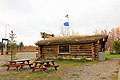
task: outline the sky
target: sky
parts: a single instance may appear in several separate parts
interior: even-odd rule
[[[44,32],[52,34],[55,34],[55,36],[59,36],[60,34],[60,30],[61,26],[66,27],[62,24],[67,21],[65,15],[68,14],[69,16],[70,32],[74,31],[75,32],[81,35],[93,35],[96,30],[100,31],[105,29],[108,30],[112,30],[110,29],[117,27],[115,26],[120,26],[120,0],[0,0],[0,39],[4,38],[6,34],[6,38],[9,38],[9,34],[12,29],[16,35],[16,37],[15,39],[17,43],[22,42],[23,42],[24,45],[35,45],[34,43],[38,41],[38,40],[42,40],[40,33],[40,32]]]

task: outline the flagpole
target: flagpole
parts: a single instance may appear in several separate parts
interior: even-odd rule
[[[69,28],[70,28],[68,24],[67,34],[67,36],[70,36]],[[69,24],[69,15],[67,13],[68,17],[68,22]]]
[[[69,27],[70,29],[69,24],[69,16],[68,13],[65,17],[67,18],[67,22],[64,23],[64,26],[67,26],[65,28],[66,36],[69,36],[70,34]]]

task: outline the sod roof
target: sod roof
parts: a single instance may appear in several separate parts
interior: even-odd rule
[[[68,36],[58,37],[54,37],[43,40],[41,40],[35,43],[37,45],[49,45],[62,44],[69,44],[82,43],[92,43],[98,41],[98,40],[107,39],[108,36],[106,35],[94,35],[90,36]]]

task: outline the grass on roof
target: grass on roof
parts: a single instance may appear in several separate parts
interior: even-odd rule
[[[93,40],[105,37],[107,35],[97,35],[87,36],[83,36],[78,35],[74,36],[61,36],[49,38],[44,39],[46,40],[41,40],[37,42],[45,42],[50,41],[48,42],[53,42],[56,41],[54,42],[59,41],[66,41],[67,40],[68,41],[77,40],[75,41],[80,40]]]

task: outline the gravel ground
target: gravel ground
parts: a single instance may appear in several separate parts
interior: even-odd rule
[[[80,66],[81,67],[77,67],[71,68],[65,71],[65,75],[61,77],[62,79],[60,80],[113,80],[112,77],[114,74],[118,73],[119,67],[119,63],[118,65],[119,59],[112,59],[114,60],[109,60],[101,62],[100,62],[93,64],[88,64],[90,63]],[[8,62],[10,59],[10,55],[0,55],[0,72],[1,76],[3,74],[9,73],[11,71],[6,71],[6,67],[2,67],[1,65],[3,65],[3,64]],[[35,54],[37,53],[34,52],[32,53],[20,53],[15,56],[20,59],[28,58],[32,60],[35,58]]]
[[[5,70],[8,68],[6,67],[2,67],[2,65],[6,64],[10,59],[11,61],[11,56],[9,55],[0,55],[0,75],[5,74],[10,72]],[[33,60],[35,59],[36,52],[26,52],[24,53],[18,53],[15,55],[17,59],[25,59],[25,58]]]
[[[87,64],[76,68],[72,68],[68,70],[67,71],[65,75],[64,75],[62,79],[65,80],[113,80],[112,76],[115,74],[117,74],[119,70],[119,63],[118,65],[119,60],[117,59],[112,59],[114,60],[109,60],[101,62],[99,62],[95,64]]]

